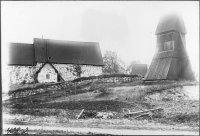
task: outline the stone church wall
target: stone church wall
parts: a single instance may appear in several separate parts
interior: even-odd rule
[[[28,83],[34,82],[33,77],[34,72],[35,74],[36,68],[37,67],[31,66],[8,66],[9,78],[9,83],[13,84]]]
[[[74,69],[72,64],[53,64],[54,66],[59,72],[65,81],[68,81],[76,79],[77,77],[73,75]],[[82,68],[82,72],[81,77],[97,76],[102,74],[102,67],[98,66],[86,65],[82,65],[81,70]]]
[[[82,68],[83,74],[82,72],[81,77],[82,77],[97,76],[102,74],[102,67],[96,66],[87,65],[83,65]]]
[[[12,84],[31,83],[35,82],[34,81],[34,75],[39,69],[42,65],[44,63],[37,63],[37,65],[35,66],[8,66],[9,76],[11,85]],[[57,76],[58,76],[54,69],[48,64],[46,64],[41,70],[38,74],[38,82],[42,83],[43,82],[57,82]],[[62,76],[65,81],[68,81],[76,79],[77,77],[73,75],[73,73],[74,69],[72,64],[53,64],[53,65],[57,70],[61,76]],[[102,73],[102,68],[101,66],[83,65],[82,66],[82,72],[81,77],[96,76],[101,75]]]

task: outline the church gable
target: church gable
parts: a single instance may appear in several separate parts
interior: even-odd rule
[[[38,82],[57,82],[57,74],[53,68],[50,64],[45,64],[38,74],[38,79],[37,77]]]

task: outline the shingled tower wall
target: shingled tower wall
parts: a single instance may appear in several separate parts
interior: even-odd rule
[[[156,32],[157,40],[156,51],[150,66],[145,76],[144,80],[150,80],[171,79],[175,79],[180,78],[184,79],[193,80],[195,79],[193,74],[188,55],[187,55],[185,38],[186,30],[183,20],[182,16],[178,13],[169,13],[171,14],[166,14],[161,17],[157,27]]]

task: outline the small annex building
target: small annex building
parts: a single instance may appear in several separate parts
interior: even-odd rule
[[[10,83],[13,84],[28,83],[37,82],[42,83],[47,82],[51,82],[68,81],[77,78],[77,76],[74,72],[77,65],[81,66],[81,77],[96,76],[101,75],[102,71],[103,61],[99,43],[93,42],[81,42],[69,41],[46,39],[34,38],[33,44],[19,43],[9,43],[9,57],[8,66],[10,79]]]
[[[147,65],[148,64],[132,64],[131,66],[131,70],[130,74],[133,75],[142,75],[140,76],[144,77],[146,73],[148,68]]]
[[[182,16],[178,13],[170,13],[163,15],[160,19],[155,33],[157,37],[157,40],[156,51],[149,68],[145,76],[144,80],[156,80],[175,79],[180,78],[189,80],[193,80],[195,79],[194,74],[192,70],[189,58],[187,52],[186,47],[185,36],[187,32],[185,26]]]

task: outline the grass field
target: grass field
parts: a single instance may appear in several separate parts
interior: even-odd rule
[[[68,126],[104,127],[124,128],[128,128],[131,126],[137,128],[138,124],[145,127],[146,129],[151,128],[150,126],[170,125],[179,126],[187,126],[193,128],[199,127],[199,100],[191,98],[189,97],[187,91],[189,87],[192,90],[199,87],[198,82],[180,81],[165,81],[144,83],[141,81],[136,81],[138,82],[115,84],[117,83],[104,83],[96,82],[77,88],[70,88],[70,92],[68,89],[60,90],[55,93],[55,90],[22,98],[17,98],[5,100],[3,103],[3,112],[13,116],[13,118],[5,120],[7,123],[16,124],[27,122],[32,123],[36,122],[43,123],[55,123],[57,124],[68,123]],[[152,119],[147,118],[133,119],[134,118],[125,119],[124,116],[123,108],[127,108],[133,111],[140,111],[148,109],[156,108],[160,107],[164,109],[164,113],[157,115],[153,115]],[[83,121],[81,120],[75,120],[82,109],[89,111],[102,111],[115,113],[113,119],[98,120],[94,119],[87,119]],[[200,93],[198,88],[196,92]]]

